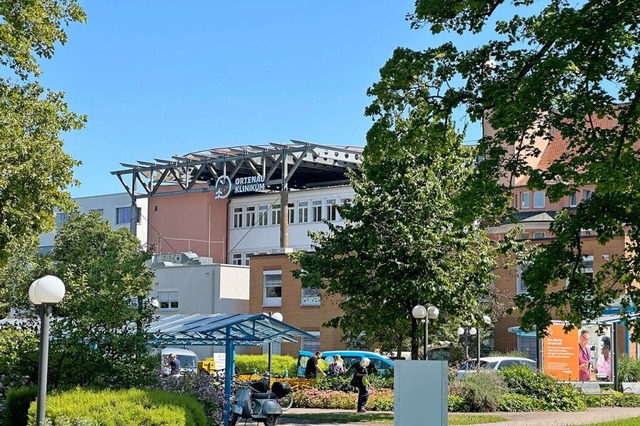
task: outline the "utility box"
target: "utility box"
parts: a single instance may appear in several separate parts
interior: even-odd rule
[[[404,426],[427,425],[434,426],[441,425],[446,426],[448,422],[448,361],[400,360],[395,360],[394,365],[394,426]]]

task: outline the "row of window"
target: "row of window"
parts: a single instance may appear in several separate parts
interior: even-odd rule
[[[288,203],[288,224],[316,222],[320,222],[324,219],[331,221],[336,221],[340,220],[337,208],[339,204],[343,204],[349,201],[349,198],[342,199],[333,198],[324,200],[300,201],[296,203]],[[265,204],[263,205],[238,207],[234,207],[232,213],[232,227],[236,228],[277,225],[281,224],[281,205],[277,204],[269,205]]]
[[[132,212],[132,206],[116,208],[116,224],[127,224],[131,222]],[[68,213],[61,212],[57,213],[55,221],[56,223],[56,227],[59,228],[68,220]],[[141,208],[137,208],[137,212],[136,219],[137,223],[140,224],[141,216]],[[92,209],[88,212],[99,212],[101,216],[104,216],[104,209]]]
[[[545,208],[546,197],[544,191],[533,191],[532,193],[528,191],[518,192],[513,194],[513,207],[518,209],[541,208]],[[569,198],[570,207],[576,207],[578,203],[578,193],[576,190]],[[583,190],[582,193],[583,194],[582,199],[585,200],[590,199],[592,195],[592,191],[588,190]]]
[[[527,267],[518,264],[516,272],[516,291],[518,295],[527,293],[528,291],[526,284],[522,278],[522,274]],[[583,274],[593,277],[594,269],[594,259],[592,255],[588,255],[583,257],[581,272]]]
[[[269,271],[263,271],[263,307],[278,307],[282,306],[282,270],[271,270]],[[300,306],[320,306],[321,302],[321,295],[319,289],[306,288],[302,288]]]

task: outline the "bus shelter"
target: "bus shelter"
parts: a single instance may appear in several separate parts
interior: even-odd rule
[[[225,402],[224,425],[228,426],[231,394],[231,378],[235,371],[235,346],[257,346],[270,342],[297,342],[294,337],[301,336],[312,338],[316,337],[304,331],[283,322],[277,320],[265,313],[258,314],[199,314],[187,315],[181,314],[165,317],[151,324],[148,330],[152,343],[159,345],[201,345],[225,346],[225,385],[224,396]]]

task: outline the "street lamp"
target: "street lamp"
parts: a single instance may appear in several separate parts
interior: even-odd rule
[[[272,367],[272,344],[271,339],[268,343],[268,369],[269,377],[271,377]],[[283,316],[281,313],[277,312],[273,313],[271,312],[270,311],[269,316],[274,319],[281,322],[283,321]]]
[[[477,368],[479,371],[480,362],[481,340],[480,326],[479,328],[478,326],[477,335]],[[485,325],[485,326],[489,326],[493,323],[492,322],[490,317],[486,315],[483,316],[483,321]]]
[[[40,331],[40,351],[38,381],[37,400],[37,412],[36,425],[40,426],[44,425],[46,406],[47,374],[48,368],[49,330],[49,319],[51,315],[53,306],[61,301],[65,294],[65,287],[63,282],[58,277],[47,275],[31,283],[29,291],[29,295],[31,302],[39,308],[39,313],[41,322]]]
[[[423,320],[424,318],[425,324],[425,328],[424,351],[424,359],[427,360],[428,358],[428,327],[429,319],[434,319],[438,317],[439,313],[439,309],[434,306],[430,306],[427,308],[421,305],[416,305],[412,310],[412,316],[417,319]]]
[[[469,359],[469,336],[473,336],[477,334],[478,330],[474,327],[468,325],[464,327],[459,327],[457,331],[460,336],[464,335],[465,357],[465,359]]]

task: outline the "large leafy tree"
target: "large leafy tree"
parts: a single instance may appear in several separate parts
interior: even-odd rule
[[[328,325],[341,328],[349,340],[357,340],[368,346],[379,345],[384,349],[398,349],[404,339],[410,338],[412,355],[416,357],[424,327],[410,314],[415,304],[434,305],[440,309],[440,317],[430,325],[434,331],[446,324],[458,325],[475,320],[487,308],[480,303],[490,301],[492,273],[494,266],[493,247],[480,228],[460,220],[456,205],[452,202],[459,194],[473,167],[473,150],[462,146],[460,137],[442,120],[427,122],[422,114],[405,116],[401,112],[405,106],[404,102],[394,103],[387,87],[378,86],[374,89],[377,97],[372,110],[378,121],[369,133],[369,140],[388,140],[386,146],[393,146],[393,152],[381,152],[367,146],[359,174],[350,176],[356,196],[350,203],[340,207],[340,214],[345,220],[344,226],[327,223],[330,230],[311,234],[314,250],[310,252],[299,252],[292,255],[301,268],[294,273],[302,280],[303,286],[323,289],[329,294],[341,295],[342,315],[331,320]]]
[[[55,239],[51,255],[34,259],[28,276],[15,284],[16,302],[23,301],[15,307],[28,311],[34,308],[28,304],[28,288],[34,279],[48,273],[60,277],[65,284],[66,294],[61,303],[55,307],[49,365],[49,379],[52,386],[60,387],[77,386],[99,386],[124,387],[151,383],[158,375],[159,359],[150,354],[147,336],[144,331],[153,319],[153,310],[146,297],[154,285],[154,273],[146,266],[151,254],[141,249],[139,240],[126,229],[112,230],[108,222],[96,212],[88,214],[73,214],[61,228]],[[38,362],[38,352],[27,352],[19,355],[19,363],[4,371],[17,371],[35,378]],[[3,348],[5,355],[0,362],[14,359],[10,354],[28,344],[30,340],[28,331],[20,345]],[[142,296],[142,304],[137,302]]]
[[[524,328],[535,326],[542,333],[554,315],[575,325],[598,316],[613,300],[620,299],[624,307],[640,304],[640,290],[635,286],[640,272],[640,253],[637,248],[640,237],[640,163],[638,157],[638,141],[640,137],[640,58],[638,51],[640,40],[640,3],[634,0],[607,1],[589,0],[574,2],[563,0],[534,1],[472,0],[417,0],[415,11],[409,18],[415,28],[425,28],[434,34],[448,33],[453,41],[421,51],[398,48],[385,66],[383,80],[392,87],[410,75],[418,76],[412,84],[397,92],[397,97],[420,97],[414,107],[433,114],[444,114],[463,111],[471,121],[489,123],[496,133],[486,134],[479,142],[479,154],[485,158],[467,184],[466,211],[471,216],[498,217],[506,215],[513,177],[529,176],[528,187],[545,191],[552,203],[586,185],[595,185],[594,197],[580,205],[575,213],[558,215],[551,231],[558,237],[552,243],[540,248],[532,258],[525,277],[530,294],[516,299]],[[581,229],[595,229],[600,245],[624,235],[628,240],[626,253],[613,258],[593,279],[580,273],[583,257]],[[547,138],[551,143],[558,135],[565,141],[564,154],[542,169],[534,168],[530,159],[541,154],[534,138]],[[467,50],[457,49],[455,36],[461,41],[488,39],[486,43]],[[602,118],[609,118],[614,125],[603,126]],[[635,327],[635,337],[640,337],[640,327]],[[556,286],[559,280],[568,285]]]
[[[75,0],[13,0],[0,2],[0,65],[2,72],[0,78],[0,268],[4,266],[11,255],[15,254],[17,249],[30,246],[26,243],[36,241],[39,234],[51,231],[54,227],[53,209],[69,210],[72,204],[67,189],[74,181],[72,171],[73,167],[80,164],[63,151],[62,133],[83,127],[86,118],[70,112],[61,93],[47,90],[37,82],[41,72],[38,62],[39,58],[51,58],[57,44],[63,44],[68,40],[63,27],[71,22],[85,22],[85,14]]]

